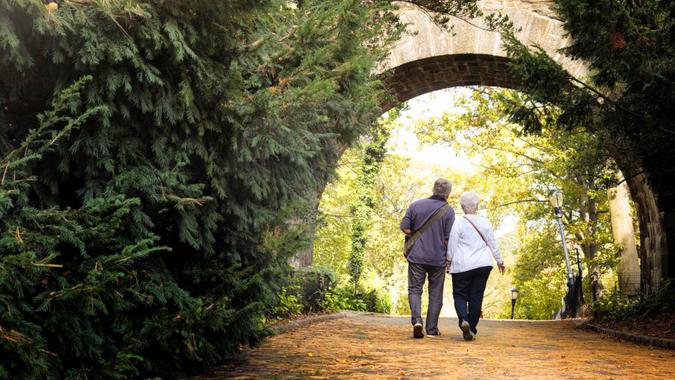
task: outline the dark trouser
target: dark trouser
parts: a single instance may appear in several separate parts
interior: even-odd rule
[[[426,321],[426,328],[427,334],[438,334],[438,321],[443,301],[443,292],[445,276],[445,268],[422,264],[418,264],[409,262],[408,271],[408,294],[411,312],[411,324],[422,323],[421,310],[421,298],[427,274],[429,283],[428,289],[429,297],[428,307]]]
[[[452,274],[454,305],[458,316],[459,324],[464,320],[469,322],[471,331],[477,333],[476,327],[479,321],[484,293],[487,281],[492,267],[482,267],[464,272]]]

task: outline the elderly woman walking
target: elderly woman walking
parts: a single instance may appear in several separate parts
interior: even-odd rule
[[[492,226],[488,220],[476,214],[480,200],[477,194],[470,191],[461,195],[460,204],[465,214],[463,218],[458,218],[455,222],[450,233],[447,251],[447,270],[452,276],[454,304],[459,320],[459,325],[465,340],[474,340],[477,333],[476,327],[478,323],[482,307],[482,302],[487,281],[492,268],[492,257],[497,262],[500,273],[504,273],[505,267],[495,240]]]

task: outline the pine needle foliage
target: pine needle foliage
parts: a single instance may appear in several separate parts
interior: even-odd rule
[[[0,0],[0,154],[3,172],[0,205],[0,378],[132,378],[175,375],[215,365],[244,345],[257,343],[266,334],[264,312],[279,291],[279,276],[286,270],[288,258],[302,246],[303,228],[287,221],[302,214],[330,175],[343,148],[370,129],[379,113],[378,102],[386,97],[373,73],[374,66],[403,29],[389,2],[240,0],[216,1],[65,0],[48,3],[35,0]]]
[[[141,224],[144,234],[130,233],[131,215],[140,205],[140,200],[119,195],[90,199],[77,209],[53,207],[39,209],[31,204],[31,184],[36,180],[27,169],[36,161],[74,133],[76,128],[105,111],[105,107],[99,106],[84,109],[79,91],[92,79],[86,77],[56,95],[50,110],[37,116],[37,128],[30,131],[21,145],[6,154],[1,161],[4,173],[0,183],[0,299],[3,311],[0,315],[0,378],[74,378],[91,376],[91,368],[97,368],[96,376],[107,377],[139,374],[135,366],[143,363],[139,342],[123,332],[142,328],[141,315],[152,310],[171,319],[170,310],[186,300],[187,295],[163,287],[170,281],[152,270],[148,257],[169,248],[156,246],[158,237]],[[158,337],[147,336],[156,344],[162,344]]]

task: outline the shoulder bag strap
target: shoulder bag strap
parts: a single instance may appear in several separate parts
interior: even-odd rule
[[[489,248],[489,246],[485,238],[481,232],[471,220],[465,216],[464,215],[464,219],[468,221],[478,233],[488,248]]]
[[[413,245],[430,226],[437,220],[449,209],[450,205],[447,203],[441,207],[416,231],[411,235],[409,239],[405,241],[404,248],[404,256],[407,257],[409,252]]]

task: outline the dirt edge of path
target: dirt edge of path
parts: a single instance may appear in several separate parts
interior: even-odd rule
[[[595,332],[604,334],[623,340],[643,345],[647,345],[662,348],[671,349],[675,349],[675,339],[669,339],[633,334],[600,326],[590,323],[584,323],[581,327]]]

